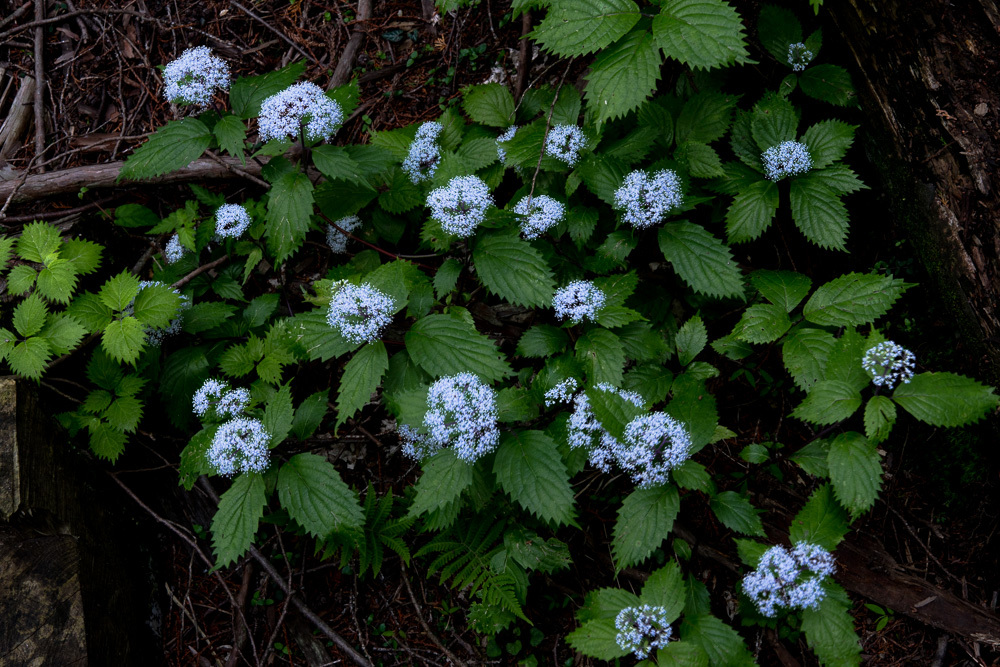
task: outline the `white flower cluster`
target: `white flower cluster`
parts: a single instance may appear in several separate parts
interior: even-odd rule
[[[572,282],[566,286],[556,291],[553,298],[553,306],[557,318],[569,320],[575,324],[585,320],[595,321],[599,312],[606,302],[606,295],[590,281],[581,280]]]
[[[629,474],[638,487],[647,488],[662,485],[669,481],[669,472],[687,460],[691,446],[690,436],[683,424],[661,411],[637,417],[628,424],[623,435],[624,445],[616,451],[616,458],[621,468]]]
[[[461,238],[469,237],[485,219],[486,210],[494,203],[487,184],[476,175],[453,177],[445,187],[435,189],[428,194],[427,205],[431,210],[431,216],[439,222],[445,232]]]
[[[766,176],[769,180],[777,181],[788,176],[794,176],[804,174],[812,168],[812,160],[807,146],[801,142],[791,141],[785,141],[777,145],[770,147],[762,154],[761,158],[765,171]]]
[[[267,469],[269,460],[269,444],[271,436],[266,430],[262,422],[253,418],[238,417],[220,425],[206,454],[207,459],[218,474],[228,476],[248,472],[263,472]]]
[[[815,56],[803,42],[795,43],[789,45],[788,52],[787,61],[794,71],[803,71]]]
[[[251,223],[251,217],[244,206],[236,204],[224,204],[217,209],[216,214],[216,221],[215,234],[217,241],[226,238],[239,238],[249,227]]]
[[[529,240],[538,238],[548,230],[558,224],[565,215],[565,206],[560,202],[545,195],[537,195],[533,197],[523,197],[512,210],[516,213],[527,217],[521,224],[522,235]]]
[[[743,580],[744,593],[753,601],[764,616],[775,617],[780,608],[793,609],[817,608],[825,595],[822,585],[823,580],[836,572],[833,557],[819,546],[808,543],[799,543],[791,551],[782,546],[773,546],[764,553],[756,570],[745,576]]]
[[[402,164],[402,169],[414,184],[432,179],[440,163],[440,147],[436,140],[443,128],[440,123],[432,121],[423,123],[418,129],[414,139],[410,146],[408,154]]]
[[[325,95],[321,87],[309,82],[299,82],[265,99],[261,106],[261,111],[258,120],[260,140],[265,141],[273,139],[297,138],[303,130],[307,140],[316,141],[328,139],[334,135],[343,121],[343,113],[339,104]]]
[[[567,437],[570,448],[585,448],[588,452],[588,459],[594,467],[603,472],[610,472],[619,455],[624,449],[622,443],[605,430],[594,414],[586,394],[581,392],[573,398],[574,411],[571,415],[567,425]],[[597,384],[597,389],[617,395],[639,408],[643,407],[644,401],[640,395],[634,392],[619,389],[607,383]]]
[[[166,328],[156,328],[149,326],[144,326],[144,333],[146,337],[146,342],[155,347],[159,347],[166,338],[180,333],[183,323],[183,312],[191,307],[191,301],[189,297],[180,293],[178,289],[171,290],[180,297],[180,302],[177,317],[170,321]],[[147,287],[167,285],[161,281],[140,281],[136,297]],[[128,315],[134,315],[134,298],[123,311]]]
[[[422,433],[411,427],[400,427],[399,432],[403,444],[402,453],[419,460],[434,454],[444,447],[451,446],[457,457],[471,464],[495,449],[499,441],[497,422],[496,392],[472,373],[464,372],[437,380],[429,389],[427,399],[427,410],[424,416]]]
[[[872,378],[872,382],[877,386],[882,386],[891,391],[898,383],[908,384],[915,374],[915,354],[892,341],[884,341],[867,350],[862,359],[862,367]]]
[[[621,649],[633,653],[637,659],[642,660],[649,656],[652,650],[666,648],[672,633],[672,629],[666,619],[666,609],[661,606],[653,606],[646,604],[636,607],[632,606],[622,609],[616,617],[615,626],[618,631],[616,640]]]
[[[573,378],[568,378],[560,382],[544,393],[545,404],[547,408],[551,408],[554,404],[570,402],[579,387],[578,382]]]
[[[164,257],[168,264],[172,264],[180,260],[189,251],[180,243],[179,234],[174,234],[167,243],[164,249]]]
[[[240,416],[246,408],[250,401],[249,391],[243,388],[231,389],[226,381],[209,378],[195,393],[192,400],[193,411],[195,415],[205,418],[216,419],[234,418]]]
[[[327,232],[326,237],[327,243],[334,254],[341,254],[345,253],[349,237],[332,225],[327,225]],[[335,224],[343,230],[351,234],[362,225],[361,221],[359,217],[355,215],[351,215],[338,220]]]
[[[581,129],[574,125],[556,125],[550,129],[546,139],[545,152],[549,156],[564,162],[569,166],[573,166],[579,158],[579,152],[587,146],[587,140]]]
[[[500,162],[503,165],[506,161],[506,151],[503,147],[502,144],[513,139],[519,126],[514,125],[506,130],[496,138],[497,151],[497,155]]]
[[[377,340],[382,330],[392,321],[395,306],[392,298],[368,283],[357,285],[344,282],[334,283],[327,319],[328,323],[348,341],[355,344]]]
[[[168,102],[179,104],[188,104],[205,106],[209,104],[216,88],[227,90],[230,84],[230,74],[228,64],[220,58],[212,54],[211,49],[205,46],[199,46],[184,50],[180,57],[166,65],[164,70],[165,96]]]
[[[637,229],[644,229],[661,222],[668,213],[681,206],[683,199],[680,179],[674,170],[665,169],[656,172],[651,176],[640,170],[633,171],[625,177],[623,185],[616,190],[614,196],[614,208],[623,211],[623,220]]]

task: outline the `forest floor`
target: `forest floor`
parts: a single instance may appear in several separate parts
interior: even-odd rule
[[[462,86],[493,80],[517,89],[560,78],[563,69],[555,59],[539,54],[525,67],[521,37],[530,21],[512,17],[508,0],[476,0],[472,6],[441,16],[427,0],[360,0],[372,12],[369,21],[356,20],[363,9],[352,2],[180,0],[99,0],[86,6],[49,3],[46,16],[76,15],[42,25],[44,125],[37,131],[30,122],[0,158],[0,179],[19,179],[25,169],[48,172],[120,160],[176,112],[163,99],[160,67],[189,46],[207,44],[232,64],[233,76],[262,73],[304,58],[307,79],[323,84],[332,77],[353,34],[360,35],[360,47],[347,72],[359,80],[362,102],[337,137],[346,142],[363,142],[369,133],[432,119],[460,97]],[[527,611],[536,626],[519,625],[489,644],[466,625],[466,596],[426,578],[426,562],[404,567],[390,552],[378,576],[359,577],[337,559],[320,560],[309,539],[263,529],[268,537],[259,545],[323,620],[378,665],[515,664],[585,665],[561,638],[577,625],[573,614],[586,590],[616,583],[610,555],[594,549],[613,524],[612,498],[596,478],[583,478],[578,485],[583,517],[593,539],[578,531],[568,538],[575,567],[532,585]],[[884,453],[885,485],[880,501],[853,531],[881,543],[901,568],[976,605],[996,611],[1000,581],[998,463],[988,425],[960,430],[900,429]],[[187,544],[164,532],[156,536],[163,617],[160,653],[167,665],[334,664],[343,656],[304,620],[251,559],[223,572],[221,579],[198,565]],[[118,264],[131,266],[149,242],[106,224],[102,214],[125,202],[141,202],[164,214],[189,195],[183,186],[123,185],[112,190],[86,191],[24,203],[1,202],[0,222],[8,228],[32,219],[47,219],[107,245]],[[855,618],[867,663],[874,666],[931,665],[996,665],[989,648],[918,623],[901,610],[879,610],[856,596]],[[746,474],[738,453],[747,443],[780,438],[792,452],[812,434],[781,419],[792,408],[781,401],[781,366],[753,369],[731,395],[718,395],[722,422],[741,435],[699,455],[713,473]],[[118,473],[158,468],[119,476],[157,511],[187,526],[207,526],[211,515],[199,486],[189,495],[176,489],[176,463],[184,434],[153,435],[146,424],[143,442],[119,462]],[[373,483],[380,495],[413,479],[415,470],[392,455],[396,436],[384,432],[380,410],[371,405],[330,443],[355,489]],[[894,313],[891,329],[921,333],[917,357],[945,360],[954,371],[975,374],[977,360],[966,358],[943,313],[911,291]],[[0,63],[0,116],[12,113],[19,78],[35,75],[34,2],[27,2],[0,23],[0,42],[9,49],[8,63]],[[848,263],[866,268],[876,262],[909,282],[920,282],[921,270],[892,226],[859,225]],[[803,640],[753,629],[745,635],[762,664],[815,665]],[[692,502],[683,516],[693,546],[733,543],[702,505]],[[731,590],[737,576],[697,548],[688,568],[715,590]],[[873,190],[852,202],[873,219],[889,217],[889,204]],[[61,389],[56,401],[80,400],[84,391],[62,381],[74,373],[69,363],[46,382]],[[764,475],[753,483],[755,495],[780,508],[777,480]],[[626,569],[616,584],[637,588],[644,573]],[[786,456],[777,467],[778,474],[798,474]],[[226,660],[234,641],[242,649],[242,660]],[[724,378],[741,369],[732,362],[721,362]],[[571,82],[587,67],[583,58],[569,73]],[[242,621],[234,623],[231,598],[240,603]],[[195,528],[202,550],[209,551],[204,529]],[[739,6],[747,18],[755,14],[756,2]],[[844,119],[864,122],[860,110]]]

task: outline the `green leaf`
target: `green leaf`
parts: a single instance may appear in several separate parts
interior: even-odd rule
[[[801,613],[802,621],[801,629],[805,636],[807,644],[814,650],[822,665],[830,667],[851,667],[861,664],[861,646],[854,628],[854,621],[849,608],[830,595],[820,602],[818,609],[803,609]]]
[[[518,343],[517,353],[522,356],[533,358],[548,358],[564,350],[569,340],[566,331],[551,325],[542,324],[531,327],[523,334]]]
[[[221,325],[235,314],[237,309],[235,305],[219,301],[204,301],[195,304],[184,311],[183,330],[188,333],[195,334],[210,330]]]
[[[457,458],[453,450],[445,448],[439,451],[423,463],[423,472],[415,487],[415,497],[409,511],[409,516],[415,516],[441,509],[458,499],[466,488],[473,484],[473,468],[465,462]]]
[[[362,346],[344,367],[337,399],[337,429],[370,401],[372,395],[377,389],[388,367],[388,355],[383,341],[378,341]]]
[[[798,83],[804,93],[814,98],[841,106],[850,106],[856,104],[856,94],[852,85],[850,75],[845,68],[834,65],[824,64],[807,68],[799,77]]]
[[[297,172],[293,172],[284,175],[275,182],[268,194],[266,232],[268,249],[278,263],[283,262],[296,250],[304,239],[309,227],[310,217],[313,210],[313,186],[307,175]]]
[[[16,239],[0,235],[0,272],[1,274],[12,257],[14,244]]]
[[[730,529],[743,534],[761,537],[765,535],[760,517],[757,510],[746,497],[734,491],[727,491],[718,494],[711,499],[710,507],[721,522]]]
[[[259,115],[262,102],[268,97],[283,90],[296,82],[305,70],[305,61],[296,61],[279,70],[258,76],[242,77],[235,80],[230,89],[230,102],[233,112],[242,119],[249,119]]]
[[[651,574],[644,584],[639,598],[642,603],[663,608],[664,615],[668,623],[673,623],[679,616],[684,606],[685,596],[683,576],[676,561],[671,560]]]
[[[776,93],[768,93],[755,105],[750,118],[750,126],[751,134],[760,150],[764,151],[783,142],[795,139],[799,118],[798,113],[793,105],[784,97]]]
[[[725,175],[719,155],[713,148],[703,143],[688,141],[679,146],[674,158],[686,166],[691,175],[700,178],[711,178]]]
[[[142,324],[135,317],[125,317],[119,320],[113,320],[106,327],[102,336],[102,345],[104,350],[117,361],[134,365],[142,350],[146,339],[146,335]]]
[[[703,381],[691,375],[679,375],[675,380],[672,388],[673,398],[665,410],[674,418],[684,423],[691,437],[693,454],[713,440],[718,423],[718,416],[715,398],[706,388]]]
[[[247,135],[245,124],[236,116],[227,113],[213,126],[213,132],[221,149],[225,151],[234,157],[238,157],[245,165],[245,158],[244,151]]]
[[[846,250],[845,243],[849,226],[849,215],[838,194],[822,182],[822,172],[814,172],[806,177],[793,179],[790,188],[792,215],[796,225],[809,240],[823,248],[841,250]]]
[[[116,225],[127,228],[146,227],[153,227],[157,225],[161,222],[159,216],[147,207],[137,204],[125,204],[115,208],[115,217],[114,221]]]
[[[61,247],[61,239],[59,229],[47,222],[33,222],[24,226],[21,237],[17,240],[17,254],[23,259],[30,262],[45,263],[49,256],[59,251]]]
[[[61,259],[52,259],[37,275],[37,287],[39,292],[49,300],[64,304],[68,303],[73,292],[77,285],[76,267],[72,262]]]
[[[303,452],[292,457],[278,470],[277,489],[282,507],[310,534],[321,539],[336,531],[361,528],[364,523],[364,516],[355,492],[346,485],[333,465],[325,457]]]
[[[650,556],[669,535],[679,510],[679,495],[676,487],[672,484],[666,484],[658,487],[635,490],[625,498],[619,511],[612,542],[616,570],[637,565]]]
[[[217,568],[225,567],[242,556],[251,546],[266,504],[265,485],[263,477],[257,474],[242,474],[235,478],[231,487],[221,495],[218,508],[212,523],[212,538]]]
[[[803,311],[805,319],[818,325],[839,327],[869,323],[885,314],[906,289],[905,282],[890,277],[873,273],[869,274],[850,273],[839,277],[819,287],[805,305]]]
[[[686,101],[678,117],[675,134],[678,145],[690,141],[708,144],[724,136],[731,123],[733,110],[739,97],[715,91],[704,91],[696,94]]]
[[[60,355],[67,354],[75,349],[86,333],[85,329],[74,317],[63,314],[54,314],[49,316],[46,325],[38,335],[45,338],[53,352]]]
[[[462,264],[453,258],[448,258],[440,266],[434,276],[433,281],[435,292],[438,298],[442,299],[456,288],[457,282],[461,275],[463,269]]]
[[[960,426],[978,421],[988,412],[997,408],[998,399],[994,392],[994,388],[983,385],[972,379],[960,375],[944,372],[938,373],[928,372],[916,375],[907,383],[896,388],[892,396],[893,400],[905,410],[918,419],[933,426],[952,427]]]
[[[149,285],[140,290],[134,301],[134,316],[141,323],[149,327],[158,328],[167,328],[178,311],[180,304],[180,297],[168,285]]]
[[[271,435],[270,444],[271,449],[284,441],[291,429],[294,415],[290,388],[287,384],[283,386],[268,399],[262,421],[266,431]]]
[[[748,667],[755,664],[753,657],[748,651],[740,635],[731,627],[716,617],[709,614],[692,615],[687,613],[681,625],[681,641],[690,641],[698,646],[704,651],[713,667]]]
[[[473,86],[466,89],[462,104],[465,111],[473,121],[485,125],[502,128],[510,126],[513,122],[515,107],[513,97],[506,87],[496,83]]]
[[[707,330],[701,318],[696,315],[688,319],[678,331],[675,340],[677,349],[678,359],[682,366],[687,366],[704,348],[707,343]]]
[[[135,431],[142,416],[143,412],[143,403],[134,397],[126,396],[119,396],[106,408],[105,416],[110,424],[117,429],[124,432],[130,433]]]
[[[500,390],[497,394],[497,421],[502,422],[519,422],[531,420],[538,416],[538,407],[529,389],[509,387]]]
[[[653,31],[657,44],[667,57],[675,59],[693,68],[712,68],[749,61],[744,29],[738,13],[727,3],[722,0],[665,0],[661,5],[660,13],[653,19]]]
[[[771,303],[781,307],[789,313],[807,296],[812,284],[811,279],[802,274],[790,271],[757,270],[750,275],[751,284]]]
[[[871,379],[861,365],[862,356],[868,345],[864,337],[857,333],[853,327],[848,327],[844,331],[831,352],[826,365],[825,374],[826,379],[844,382],[859,392],[866,388],[870,385]]]
[[[846,511],[835,499],[831,485],[827,484],[817,489],[793,520],[790,529],[790,540],[795,544],[805,542],[816,544],[828,551],[833,551],[842,540],[849,530],[849,518]]]
[[[789,45],[802,42],[802,27],[800,22],[790,10],[772,5],[764,5],[761,10],[758,22],[758,34],[761,45],[782,65],[787,65]]]
[[[39,332],[45,324],[48,311],[44,301],[36,293],[32,293],[18,304],[14,309],[12,323],[19,336],[26,338]]]
[[[633,27],[640,17],[639,7],[631,0],[553,0],[544,19],[530,36],[545,49],[562,56],[574,56],[585,55],[604,48],[621,38]]]
[[[7,277],[7,290],[10,295],[19,295],[28,291],[34,286],[37,275],[35,269],[25,264],[21,264],[13,267]]]
[[[839,502],[856,518],[869,509],[873,505],[881,487],[882,475],[881,461],[875,446],[869,443],[863,435],[855,432],[847,432],[839,435],[831,441],[828,457],[828,468],[834,492]]]
[[[816,178],[822,178],[823,183],[837,194],[842,195],[849,194],[864,189],[868,189],[852,170],[842,163],[837,163],[829,166],[823,170],[821,175]]]
[[[555,284],[553,274],[539,251],[518,236],[516,229],[505,233],[482,235],[476,242],[473,252],[473,259],[476,271],[483,284],[492,292],[512,303],[532,307],[551,306]]]
[[[614,618],[601,618],[584,622],[581,626],[566,636],[566,642],[576,651],[590,657],[608,661],[628,655],[628,651],[619,645],[617,639],[618,631],[616,627]]]
[[[300,440],[304,440],[310,437],[320,426],[328,408],[328,389],[323,389],[304,399],[295,410],[292,426],[292,433]]]
[[[813,169],[822,169],[843,158],[853,142],[856,126],[834,120],[828,120],[817,123],[808,128],[802,137],[802,141],[809,149]]]
[[[100,300],[105,306],[114,311],[124,310],[135,298],[139,291],[139,280],[134,275],[127,271],[123,272],[106,281],[99,293]]]
[[[658,236],[660,248],[667,260],[671,262],[678,275],[697,292],[711,296],[722,297],[740,297],[743,293],[743,285],[740,271],[728,247],[699,225],[684,221],[665,224],[660,230]]]
[[[621,185],[629,171],[628,165],[618,158],[607,156],[598,157],[594,155],[589,155],[580,162],[575,171],[590,191],[609,205],[613,205],[615,192]]]
[[[509,375],[512,371],[491,340],[476,331],[471,322],[458,315],[432,314],[417,321],[405,335],[405,345],[414,362],[430,374],[436,377],[464,372],[472,372],[488,382],[493,382]]]
[[[326,309],[317,309],[286,320],[286,327],[296,346],[300,348],[300,353],[305,355],[311,360],[327,361],[331,358],[338,357],[351,351],[357,346],[344,340],[339,333],[332,329],[326,319]]]
[[[656,667],[709,667],[709,658],[702,648],[692,642],[682,641],[671,641],[666,648],[658,650],[656,654]]]
[[[60,253],[60,258],[72,263],[75,269],[75,273],[79,275],[86,275],[96,270],[101,264],[102,247],[96,243],[82,239],[69,239],[64,241]]]
[[[341,179],[347,181],[356,181],[361,178],[359,165],[353,161],[345,149],[339,146],[323,145],[312,149],[313,162],[318,170],[330,180]]]
[[[673,380],[673,375],[669,370],[656,363],[634,366],[624,377],[623,388],[633,391],[646,398],[652,404],[661,402],[666,398]]]
[[[770,304],[757,304],[747,308],[740,320],[733,329],[733,336],[751,343],[768,343],[777,340],[787,332],[792,323],[785,309],[781,306]]]
[[[544,521],[562,525],[572,523],[574,515],[574,500],[567,470],[554,441],[545,432],[532,430],[502,434],[495,460],[493,471],[501,488],[525,509]]]
[[[604,430],[617,439],[621,439],[628,424],[637,417],[644,413],[643,408],[634,404],[614,391],[607,391],[598,387],[592,387],[586,392],[594,417]]]
[[[760,180],[753,183],[736,195],[726,214],[726,227],[728,239],[733,243],[740,243],[758,238],[770,226],[779,205],[779,191],[776,183],[766,180]]]
[[[895,404],[886,396],[873,396],[866,405],[864,416],[865,431],[868,440],[874,444],[882,443],[889,435],[897,417]]]
[[[589,381],[594,384],[607,382],[615,386],[622,384],[623,370],[626,361],[623,344],[617,336],[605,328],[591,328],[577,342],[575,347],[576,357],[583,366]]]
[[[6,358],[9,366],[14,373],[29,378],[39,380],[51,357],[51,350],[46,340],[36,336],[14,345],[7,353]]]
[[[105,422],[97,422],[90,430],[90,448],[98,457],[114,463],[124,450],[124,446],[127,439],[126,434]]]
[[[792,412],[792,416],[814,424],[826,425],[833,424],[848,418],[860,407],[862,399],[859,391],[847,383],[839,380],[821,380],[815,384],[805,398]]]
[[[827,331],[810,327],[801,327],[792,331],[783,343],[782,350],[783,361],[786,368],[799,388],[808,391],[823,378],[828,359],[837,344],[837,340]]]
[[[641,28],[631,32],[611,46],[601,51],[591,64],[590,72],[586,75],[587,85],[584,93],[589,107],[595,111],[597,124],[618,118],[633,110],[646,101],[655,90],[660,76],[661,59],[659,49],[654,43],[652,34]]]
[[[149,140],[128,157],[120,172],[119,179],[141,180],[151,178],[186,167],[193,161],[201,156],[211,143],[213,137],[211,132],[205,124],[195,118],[186,118],[181,120],[171,121],[150,136]]]

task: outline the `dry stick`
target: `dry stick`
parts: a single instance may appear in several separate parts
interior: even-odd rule
[[[35,80],[34,103],[35,131],[35,150],[36,156],[40,156],[44,153],[45,145],[43,90],[45,83],[43,61],[43,28],[40,26],[35,28],[34,43],[34,66]],[[36,23],[44,19],[44,0],[35,0],[35,19]],[[39,172],[44,174],[44,166],[39,166]]]
[[[292,602],[300,613],[333,642],[357,664],[363,667],[373,667],[373,665],[359,653],[342,637],[330,627],[298,597],[293,597]],[[269,560],[263,556],[255,546],[249,546],[249,552],[271,578],[287,596],[291,596],[293,592],[281,577]],[[214,502],[218,504],[219,498],[206,477],[202,475],[199,479],[200,485]]]
[[[532,48],[527,36],[532,31],[532,18],[530,10],[525,10],[522,14],[522,31],[519,49],[519,61],[514,96],[515,101],[520,101],[527,87],[527,82],[532,61]]]
[[[25,13],[33,5],[29,0],[8,16],[0,21],[0,28],[15,20]]]
[[[232,164],[226,162],[212,150],[207,150],[206,155],[211,159],[224,167],[234,174],[245,178],[266,189],[270,189],[270,184],[254,175]]]
[[[423,617],[422,612],[413,591],[408,577],[404,565],[401,569],[401,575],[412,603],[417,613],[418,620],[426,633],[432,641],[445,655],[450,660],[452,664],[461,667],[465,667],[465,663],[452,653],[440,640],[431,629],[429,625]]]
[[[116,197],[106,197],[81,206],[65,209],[59,209],[51,211],[22,215],[2,217],[3,222],[8,223],[14,223],[31,222],[37,220],[43,220],[51,218],[56,218],[55,223],[59,223],[61,219],[81,213],[93,208],[102,206],[116,199]]]
[[[350,77],[358,50],[366,34],[362,29],[364,24],[371,19],[372,11],[372,0],[359,0],[356,22],[356,27],[343,51],[327,88],[328,90],[346,83]]]
[[[197,276],[218,266],[229,259],[229,255],[227,254],[209,263],[198,267],[174,283],[173,283],[171,287],[179,289]]]
[[[318,63],[317,59],[306,52],[286,35],[282,32],[268,23],[261,17],[249,9],[234,0],[230,0],[230,3],[261,24],[292,47],[308,60],[314,64]]]

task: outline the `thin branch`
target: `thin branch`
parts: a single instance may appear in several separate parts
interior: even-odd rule
[[[43,155],[45,147],[44,106],[43,90],[45,85],[43,56],[44,38],[43,28],[40,26],[35,28],[34,43],[34,71],[35,79],[34,102],[35,136],[35,151],[37,157]],[[35,0],[35,17],[36,23],[44,19],[45,9],[45,0]],[[44,173],[44,166],[39,166],[39,172]]]
[[[560,92],[574,59],[571,58],[569,61],[556,89],[554,97],[547,115],[545,132],[543,137],[542,148],[537,162],[535,171],[533,176],[528,198],[528,203],[529,209],[533,199],[533,195],[535,190],[537,177],[540,171],[542,160],[545,154],[545,147],[548,135],[551,128],[551,118]]]
[[[359,0],[355,29],[343,51],[328,86],[328,90],[344,84],[349,80],[357,53],[365,36],[363,29],[365,23],[372,18],[372,0]]]
[[[198,267],[171,285],[174,288],[179,288],[183,286],[199,275],[220,265],[229,259],[229,255],[227,254],[207,264]]]
[[[282,32],[271,25],[261,17],[249,9],[234,0],[230,0],[230,3],[258,22],[288,44],[308,60],[314,64],[318,64],[318,60],[309,54]]]
[[[452,653],[441,641],[431,629],[429,625],[423,617],[422,612],[412,588],[404,566],[401,562],[401,575],[411,601],[416,611],[417,617],[419,622],[430,639],[445,655],[452,664],[458,667],[465,667],[465,663]]]

